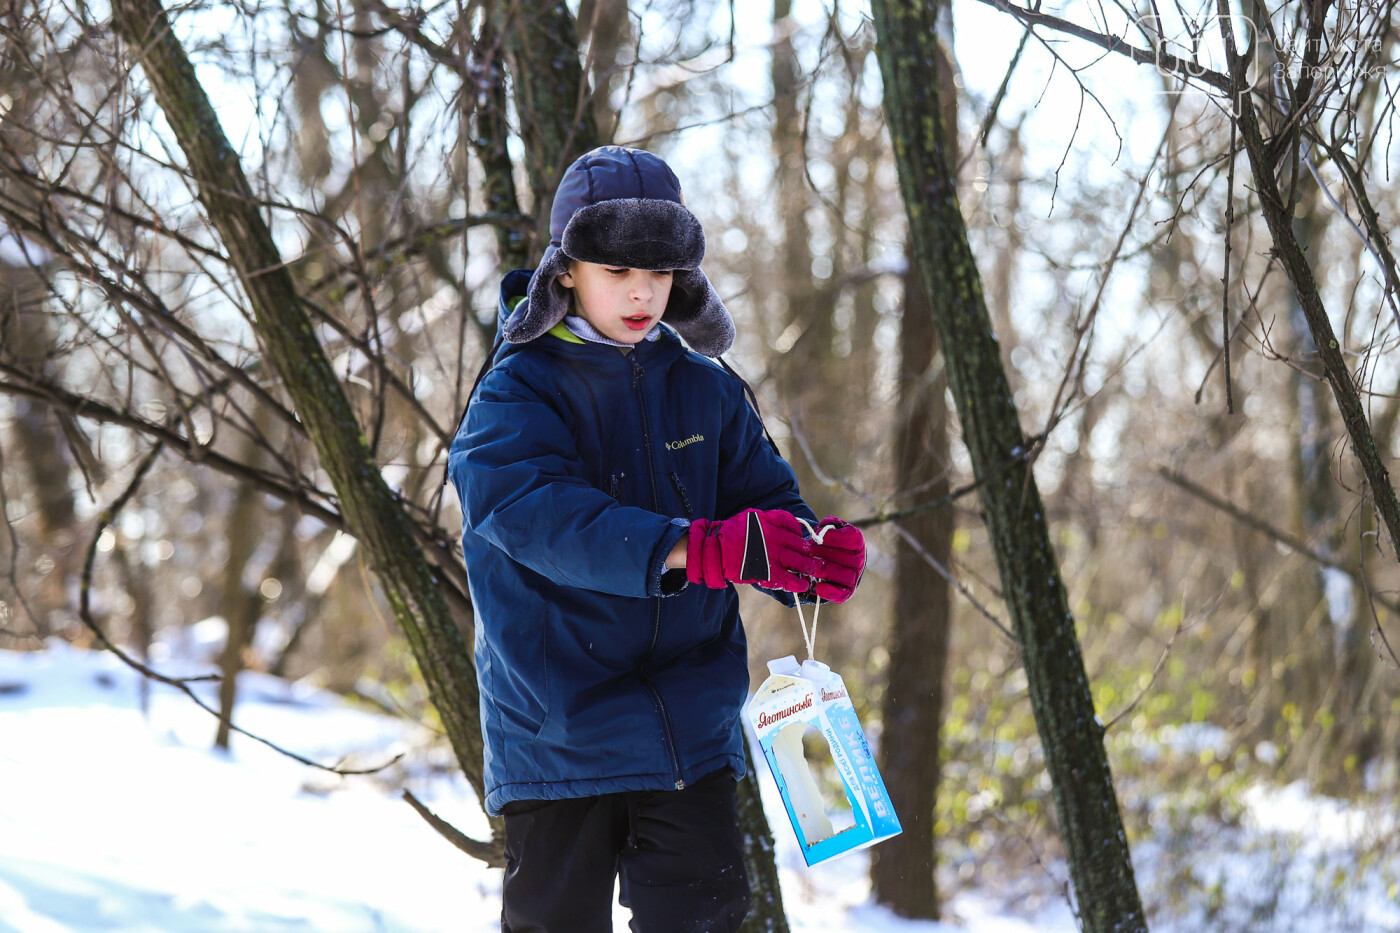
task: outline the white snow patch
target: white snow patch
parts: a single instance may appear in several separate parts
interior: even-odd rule
[[[349,707],[327,691],[251,672],[241,676],[238,724],[313,760],[364,767],[407,756],[382,775],[342,778],[303,766],[247,738],[235,735],[229,755],[211,750],[216,720],[170,687],[146,683],[109,654],[80,651],[55,641],[44,652],[0,654],[0,933],[276,933],[281,930],[353,933],[492,933],[498,930],[501,874],[451,848],[398,797],[405,786],[448,822],[481,839],[490,831],[473,793],[420,725]],[[1180,840],[1186,855],[1149,840],[1133,852],[1145,895],[1186,877],[1197,896],[1153,918],[1153,933],[1202,930],[1400,930],[1400,913],[1384,875],[1351,872],[1354,847],[1396,832],[1396,819],[1312,796],[1297,786],[1247,791],[1243,827]],[[765,773],[760,784],[774,834],[785,905],[794,933],[1070,933],[1078,928],[1068,906],[1049,892],[1036,908],[972,887],[952,893],[943,923],[907,921],[872,903],[866,851],[806,869],[771,780]],[[163,651],[166,673],[208,674],[210,665],[183,659],[208,651],[210,638]],[[1217,747],[1221,736],[1209,727],[1186,727],[1170,735],[1170,745],[1183,750]],[[1346,872],[1345,900],[1317,900],[1317,877]],[[1200,893],[1218,885],[1230,901],[1214,919],[1200,912]],[[205,702],[215,706],[216,683],[196,686]],[[618,906],[614,928],[625,931],[629,912]],[[1253,921],[1262,909],[1271,911],[1269,923]]]

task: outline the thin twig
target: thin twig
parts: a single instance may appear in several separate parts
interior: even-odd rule
[[[1370,638],[1373,647],[1382,663],[1393,670],[1400,670],[1400,658],[1397,658],[1396,653],[1387,636],[1376,612],[1374,603],[1379,600],[1373,598],[1368,579],[1365,573],[1365,564],[1364,559],[1361,563],[1361,570],[1358,576],[1364,592],[1367,598],[1367,605],[1372,615],[1373,625]],[[1376,644],[1379,638],[1380,645]]]
[[[220,677],[216,674],[185,678],[178,678],[159,673],[130,656],[111,641],[92,616],[90,602],[92,578],[98,545],[104,533],[136,492],[165,447],[164,443],[156,443],[144,457],[127,487],[108,508],[101,513],[91,541],[87,548],[80,588],[79,616],[81,620],[103,646],[121,661],[147,678],[171,686],[187,696],[194,704],[217,718],[220,712],[206,704],[189,685],[198,682],[218,681]],[[402,752],[383,764],[370,769],[344,769],[325,765],[286,749],[230,722],[230,729],[306,766],[341,775],[361,775],[378,773],[403,758]]]
[[[1166,480],[1186,492],[1213,506],[1236,520],[1320,565],[1341,571],[1358,580],[1362,578],[1356,568],[1316,551],[1302,540],[1239,508],[1233,504],[1198,485],[1184,476],[1166,467],[1160,467],[1157,472]],[[1400,604],[1377,596],[1378,601],[1394,612],[1400,613]]]
[[[1176,640],[1183,628],[1185,617],[1183,613],[1178,619],[1176,626],[1155,665],[1149,681],[1127,707],[1112,718],[1104,727],[1105,732],[1109,731],[1122,719],[1132,712],[1152,688],[1158,676],[1173,648]]]
[[[985,149],[989,134],[997,118],[1000,107],[1008,90],[1013,74],[1019,63],[1031,35],[1031,28],[1026,25],[1017,48],[1007,67],[1001,83],[996,92],[981,125],[977,138],[979,145]],[[1039,10],[1040,2],[1036,0],[1033,9]]]
[[[898,523],[892,522],[891,526],[917,554],[964,597],[974,608],[1014,644],[1018,643],[1014,633],[1000,620],[976,599],[967,587],[926,549],[921,544],[915,536]]]
[[[401,797],[418,812],[420,816],[441,835],[464,853],[483,862],[490,868],[504,868],[506,864],[504,849],[499,843],[486,843],[471,838],[435,814],[408,790],[404,789]]]
[[[1231,118],[1231,136],[1228,156],[1227,197],[1225,216],[1224,249],[1224,266],[1222,278],[1222,344],[1223,366],[1227,414],[1234,415],[1232,386],[1230,344],[1231,340],[1229,300],[1232,238],[1234,219],[1234,192],[1238,122],[1232,111]]]
[[[1242,312],[1240,321],[1236,325],[1227,342],[1216,354],[1212,359],[1194,395],[1194,403],[1199,405],[1211,376],[1216,366],[1221,360],[1225,349],[1238,335],[1241,329],[1246,327],[1246,317]],[[1253,294],[1249,293],[1247,285],[1244,286],[1244,297],[1248,300],[1250,309],[1254,311],[1257,318],[1261,318],[1258,306],[1258,299],[1270,274],[1278,267],[1272,263],[1265,266],[1258,285]]]

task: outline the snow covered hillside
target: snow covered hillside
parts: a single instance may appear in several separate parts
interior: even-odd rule
[[[398,795],[406,786],[444,818],[471,834],[484,834],[484,820],[472,794],[417,725],[351,708],[336,696],[255,673],[242,676],[241,726],[302,755],[327,763],[362,769],[405,756],[377,775],[342,777],[305,767],[251,740],[236,736],[231,756],[210,751],[215,720],[172,689],[146,683],[112,657],[54,643],[44,653],[0,653],[0,933],[244,933],[299,930],[320,933],[483,933],[498,930],[499,870],[488,870],[444,842]],[[1067,905],[1050,895],[1032,912],[970,889],[953,897],[946,924],[904,922],[870,903],[865,859],[858,854],[809,870],[803,867],[767,776],[763,784],[778,843],[785,897],[794,930],[828,933],[931,933],[961,929],[970,933],[1058,933],[1076,928]],[[1268,819],[1302,821],[1318,806],[1295,792],[1258,792],[1257,811]],[[1393,894],[1377,882],[1359,915],[1376,930],[1400,929]],[[1211,872],[1246,873],[1260,869],[1245,850],[1201,859],[1201,885]],[[1188,906],[1179,917],[1158,916],[1153,928],[1180,930],[1213,928]],[[1305,904],[1284,903],[1280,914],[1318,921],[1305,929],[1326,930],[1326,916]],[[1332,812],[1328,824],[1345,836],[1345,814]],[[1293,861],[1298,871],[1321,863],[1303,854]],[[614,926],[626,930],[626,912],[619,907]],[[1325,850],[1334,839],[1318,835],[1314,845]],[[149,690],[148,712],[143,716],[140,696]],[[1154,859],[1147,845],[1138,858]]]

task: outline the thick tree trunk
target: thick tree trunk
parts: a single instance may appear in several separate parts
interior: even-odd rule
[[[253,310],[254,327],[272,370],[280,378],[334,488],[348,526],[360,542],[414,654],[461,767],[477,793],[483,795],[477,685],[470,655],[405,513],[383,479],[351,407],[317,339],[290,276],[279,255],[242,168],[158,0],[121,0],[113,5],[113,23],[140,64],[184,155],[211,223],[218,232]]]
[[[579,42],[587,44],[587,76],[592,87],[591,106],[601,142],[605,144],[613,141],[622,114],[611,106],[611,91],[624,84],[629,64],[624,61],[624,50],[631,51],[636,41],[629,13],[629,0],[579,0],[577,31]]]
[[[904,832],[873,850],[871,873],[876,900],[908,918],[937,919],[939,912],[936,878],[935,806],[941,775],[940,749],[944,686],[950,631],[950,597],[947,581],[930,567],[924,556],[901,536],[896,546],[894,617],[888,642],[890,662],[882,714],[881,770]],[[925,289],[913,263],[905,280],[905,304],[901,326],[898,423],[895,441],[896,488],[921,490],[907,505],[946,497],[949,491],[949,443],[945,393],[947,385]],[[902,521],[902,527],[927,553],[946,567],[951,553],[952,508],[926,511]]]
[[[1096,717],[1073,620],[1049,536],[1041,498],[1030,468],[1030,440],[1022,434],[957,200],[948,152],[951,130],[945,127],[938,94],[936,19],[937,0],[872,1],[884,87],[884,99],[917,261],[925,283],[979,492],[1005,595],[1027,674],[1032,707],[1043,745],[1083,929],[1092,933],[1147,929],[1103,742],[1104,728]]]
[[[772,27],[775,38],[770,47],[770,72],[774,101],[774,120],[771,142],[775,164],[776,213],[781,240],[773,273],[778,325],[778,394],[788,411],[793,431],[801,434],[815,464],[805,455],[791,456],[791,464],[805,498],[819,515],[838,511],[833,492],[820,482],[821,474],[844,476],[847,445],[841,446],[824,442],[838,433],[814,428],[831,411],[828,396],[836,385],[843,391],[847,381],[837,378],[813,379],[832,362],[833,328],[832,313],[835,294],[819,295],[813,268],[812,229],[807,217],[812,195],[806,178],[803,123],[804,115],[801,107],[802,69],[791,35],[796,23],[792,15],[792,0],[772,0]]]
[[[482,78],[476,89],[477,97],[466,120],[473,149],[483,168],[481,193],[488,211],[508,215],[521,213],[514,178],[514,167],[507,149],[509,134],[507,122],[508,99],[505,78],[506,73],[501,37],[489,18],[481,26],[468,51],[472,63]],[[523,231],[513,226],[499,224],[495,227],[498,259],[502,271],[525,267],[529,264],[530,245]],[[489,346],[494,340],[494,326],[484,342]]]
[[[548,240],[548,224],[553,195],[564,170],[578,156],[601,144],[580,60],[574,18],[564,0],[545,0],[531,4],[497,2],[487,20],[500,35],[510,70],[525,149],[526,173],[531,186],[532,206],[540,234],[533,253],[537,256]]]

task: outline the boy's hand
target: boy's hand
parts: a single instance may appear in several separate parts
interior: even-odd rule
[[[803,594],[810,586],[819,562],[810,555],[813,543],[804,537],[801,526],[796,517],[787,511],[750,509],[724,520],[695,519],[690,525],[687,546],[686,571],[690,582],[721,589],[731,583],[753,583],[770,588]]]
[[[809,545],[811,554],[819,563],[812,573],[815,584],[815,594],[823,600],[842,603],[849,599],[860,582],[865,565],[865,546],[863,534],[860,529],[833,516],[823,519]]]

